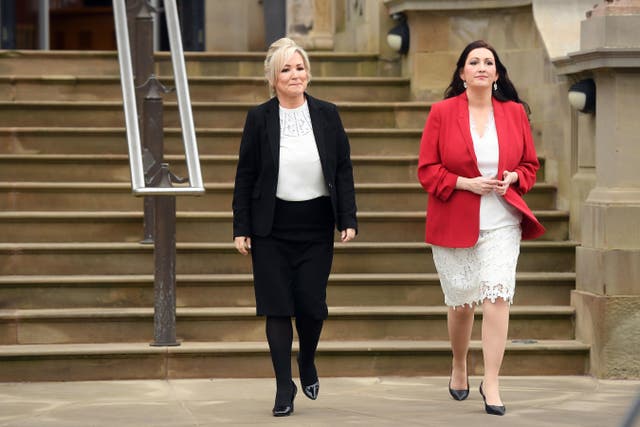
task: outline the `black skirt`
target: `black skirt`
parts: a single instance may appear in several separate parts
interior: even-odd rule
[[[333,258],[333,240],[335,223],[329,197],[323,197],[312,200],[299,202],[277,200],[274,225],[272,234],[266,237],[252,236],[252,260],[257,314],[261,316],[304,316],[319,319],[327,319],[326,289]]]

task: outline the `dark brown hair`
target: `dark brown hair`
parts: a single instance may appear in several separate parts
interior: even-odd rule
[[[462,52],[456,64],[456,69],[454,70],[451,82],[445,91],[444,98],[450,98],[458,95],[466,91],[463,82],[460,76],[460,72],[464,67],[468,56],[472,50],[479,48],[485,48],[491,51],[494,57],[498,76],[497,85],[499,89],[492,91],[493,97],[502,102],[509,101],[517,102],[523,104],[527,113],[530,113],[530,108],[519,96],[515,87],[509,78],[506,67],[500,60],[496,50],[489,44],[481,39],[468,44]]]

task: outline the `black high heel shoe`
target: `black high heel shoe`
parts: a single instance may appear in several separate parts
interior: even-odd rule
[[[453,389],[451,387],[451,378],[449,382],[448,389],[450,394],[454,400],[461,401],[467,399],[469,395],[469,387],[468,378],[467,381],[467,387],[468,388],[459,390]]]
[[[313,378],[310,379],[305,377],[303,373],[304,372],[300,367],[300,359],[299,355],[297,359],[300,375],[300,380],[303,392],[306,397],[312,400],[316,400],[318,396],[319,392],[319,380],[317,376],[317,372],[314,365],[313,370]]]
[[[482,390],[482,388],[483,382],[481,382],[479,387],[479,391],[483,399],[486,413],[492,415],[496,415],[501,416],[505,415],[506,411],[506,407],[503,405],[488,405],[486,402],[486,398]]]
[[[284,402],[278,402],[278,396],[276,393],[276,402],[272,411],[274,417],[278,417],[287,416],[291,415],[294,411],[294,400],[297,393],[297,389],[296,385],[292,381],[292,393],[290,401]]]

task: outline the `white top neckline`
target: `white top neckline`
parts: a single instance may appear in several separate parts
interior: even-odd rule
[[[317,146],[314,135],[307,102],[299,107],[290,109],[280,106],[279,112],[280,126],[281,131],[280,140],[278,179],[276,197],[289,201],[300,201],[309,200],[329,194],[327,185],[325,181]]]
[[[470,113],[470,128],[477,162],[477,166],[482,176],[487,178],[502,179],[502,177],[498,177],[499,149],[499,142],[493,112],[491,112],[488,118],[483,135],[479,136],[473,120]],[[519,224],[521,221],[521,213],[505,201],[503,197],[494,192],[491,192],[481,196],[480,211],[480,230],[496,229],[505,226]]]

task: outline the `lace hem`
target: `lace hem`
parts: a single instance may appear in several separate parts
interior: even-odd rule
[[[482,283],[480,287],[480,293],[483,300],[488,299],[494,304],[497,298],[501,298],[511,304],[513,303],[514,289],[499,283],[500,284],[490,285],[486,283]]]
[[[477,244],[471,248],[449,248],[437,246],[432,247],[433,259],[438,272],[442,289],[445,296],[445,304],[452,307],[480,305],[485,300],[496,301],[499,297],[512,304],[515,288],[515,279],[521,232],[519,226],[510,226],[481,232]]]
[[[446,297],[445,304],[451,307],[455,310],[459,307],[463,308],[467,305],[470,309],[475,306],[480,306],[485,300],[489,300],[491,303],[495,303],[497,299],[501,298],[510,305],[513,304],[514,293],[514,289],[499,283],[494,285],[490,285],[486,283],[481,283],[479,292],[480,296],[472,301],[451,301]]]

